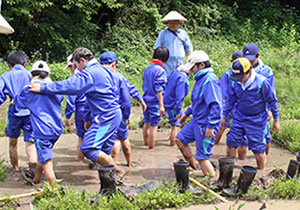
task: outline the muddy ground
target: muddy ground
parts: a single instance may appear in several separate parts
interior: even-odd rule
[[[132,147],[132,155],[135,163],[135,167],[131,168],[120,166],[128,172],[125,178],[125,184],[142,184],[154,180],[159,180],[164,177],[175,181],[175,175],[172,169],[173,162],[182,157],[177,147],[170,147],[168,139],[169,131],[168,129],[158,131],[156,145],[153,150],[149,150],[143,144],[142,134],[141,129],[130,131],[129,135]],[[76,148],[77,138],[75,134],[63,134],[57,143],[53,151],[55,172],[58,179],[63,179],[63,183],[68,185],[80,191],[85,190],[93,192],[98,192],[100,187],[98,174],[96,169],[91,170],[86,164],[78,162],[76,158]],[[256,177],[260,177],[270,172],[274,167],[286,170],[290,159],[295,159],[295,155],[286,150],[281,148],[273,143],[268,159],[267,169],[264,171],[259,171]],[[20,173],[10,173],[4,181],[0,183],[0,196],[7,195],[12,195],[33,192],[35,188],[25,184]],[[300,200],[294,201],[269,201],[266,203],[267,209],[300,209]],[[237,205],[233,202],[226,204],[221,204],[192,206],[185,209],[215,209],[216,206],[220,209],[229,209],[230,206],[238,207],[238,205],[246,202],[240,201]],[[225,157],[225,139],[222,139],[221,143],[215,146],[213,155],[211,160],[217,164],[219,158]],[[8,137],[1,137],[0,157],[8,161]],[[21,166],[26,164],[26,158],[23,139],[20,137],[19,146],[19,157]],[[255,159],[252,153],[248,151],[248,156],[246,161],[236,161],[235,165],[249,165],[256,166]],[[255,202],[249,202],[241,209],[259,209],[263,203]],[[20,199],[21,209],[29,209],[29,205],[30,199]],[[126,163],[122,151],[117,161],[119,163]],[[239,169],[235,169],[235,175],[239,176]],[[191,145],[194,152],[196,146]],[[135,114],[139,115],[139,110]]]

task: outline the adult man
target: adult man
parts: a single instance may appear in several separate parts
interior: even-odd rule
[[[112,71],[102,67],[93,56],[93,54],[88,48],[79,47],[73,53],[73,61],[80,72],[63,81],[57,82],[42,86],[38,84],[30,84],[30,90],[34,92],[40,92],[44,94],[64,94],[71,95],[86,94],[87,107],[93,117],[91,124],[88,130],[84,135],[83,141],[81,145],[81,151],[85,157],[102,165],[115,165],[117,174],[121,172],[121,171],[110,156],[114,143],[115,135],[116,131],[120,124],[121,120],[121,113],[120,106],[118,102],[116,82]]]
[[[175,11],[171,11],[160,21],[164,22],[168,22],[168,28],[161,31],[158,36],[154,46],[154,50],[155,49],[160,46],[164,46],[168,48],[170,54],[169,58],[164,67],[166,72],[168,76],[172,71],[176,70],[178,66],[184,64],[185,52],[189,55],[192,53],[193,47],[191,42],[185,30],[178,28],[180,23],[187,20],[182,15]]]

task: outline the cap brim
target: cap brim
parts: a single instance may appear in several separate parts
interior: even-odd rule
[[[235,74],[232,73],[231,78],[230,79],[234,81],[241,81],[243,78],[244,74],[243,73]]]
[[[69,66],[69,64],[67,64],[64,68],[64,70],[68,68]]]
[[[68,64],[63,68],[66,69],[69,67],[69,66],[75,64],[72,62],[68,62]]]
[[[255,59],[256,55],[245,55],[244,57],[248,59],[248,60],[252,60],[251,61]]]
[[[181,70],[186,72],[188,73],[192,72],[190,71],[195,64],[196,63],[187,63],[181,66]]]

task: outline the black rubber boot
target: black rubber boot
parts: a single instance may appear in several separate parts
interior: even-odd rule
[[[101,166],[97,168],[101,184],[100,190],[97,196],[93,198],[92,197],[91,203],[96,203],[99,197],[105,197],[105,196],[109,197],[116,193],[116,171],[114,166],[112,165],[108,165],[104,166]]]
[[[223,189],[223,193],[231,196],[236,194],[240,191],[242,191],[242,193],[247,193],[249,187],[254,179],[255,176],[257,172],[257,169],[251,166],[243,166],[239,177],[237,185],[232,188],[229,188]]]
[[[289,179],[293,179],[296,174],[299,167],[299,161],[291,159],[289,163],[289,166],[288,166],[286,179],[289,180]]]
[[[201,189],[192,187],[189,182],[189,172],[187,169],[189,165],[189,163],[185,161],[177,161],[179,162],[174,162],[174,166],[176,179],[177,183],[180,187],[180,192],[183,193],[187,190],[191,193],[194,194],[202,194],[203,192]]]
[[[213,187],[216,188],[217,191],[221,191],[224,188],[230,188],[231,183],[232,179],[233,172],[234,166],[234,159],[232,158],[220,158],[219,161],[219,168],[220,174],[218,179],[216,183],[213,184]]]

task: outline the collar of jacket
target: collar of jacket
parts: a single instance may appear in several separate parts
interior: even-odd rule
[[[195,74],[193,79],[196,80],[198,80],[205,75],[210,72],[213,72],[213,69],[210,67],[203,69],[198,72]]]

